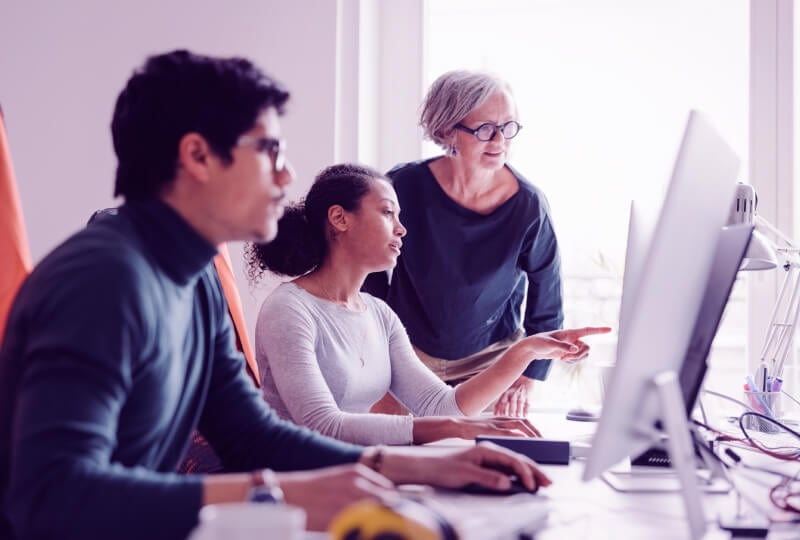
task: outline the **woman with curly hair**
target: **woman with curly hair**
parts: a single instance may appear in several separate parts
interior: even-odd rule
[[[525,418],[488,417],[468,418],[481,412],[519,377],[534,357],[568,358],[585,356],[588,347],[580,338],[605,331],[609,328],[587,328],[546,332],[527,337],[513,346],[490,368],[455,388],[445,384],[419,360],[398,317],[383,301],[359,290],[368,274],[394,267],[407,231],[399,221],[400,209],[393,186],[383,175],[365,166],[345,164],[329,167],[318,175],[303,203],[288,208],[279,222],[277,238],[269,244],[249,244],[247,254],[251,279],[257,280],[265,270],[288,276],[301,276],[280,286],[263,302],[256,328],[256,356],[263,385],[263,396],[280,416],[337,439],[363,444],[419,444],[450,437],[474,438],[477,434],[539,436],[538,430]],[[368,409],[388,391],[414,415],[370,414]]]

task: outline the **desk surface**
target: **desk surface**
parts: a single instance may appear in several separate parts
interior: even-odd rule
[[[553,485],[536,495],[521,494],[508,497],[484,496],[480,497],[438,492],[433,496],[436,502],[458,508],[469,526],[460,531],[464,540],[495,538],[517,538],[497,525],[513,517],[524,523],[530,518],[530,529],[535,530],[537,540],[576,538],[608,539],[627,538],[672,539],[689,538],[689,530],[680,493],[624,493],[616,491],[601,479],[585,482],[581,479],[585,461],[573,459],[569,466],[550,465],[542,467],[553,480]],[[545,437],[574,440],[590,435],[595,426],[589,423],[566,421],[563,412],[552,411],[530,415]],[[717,521],[720,515],[734,516],[736,509],[736,495],[728,494],[703,494],[704,507],[708,522],[707,539],[730,538],[729,533],[718,528]],[[775,483],[771,477],[747,477],[734,473],[734,481],[762,511],[772,511],[767,496],[768,486]],[[799,525],[772,525],[768,539],[798,538]],[[798,472],[798,463],[777,463],[770,459],[771,467]],[[444,441],[441,445],[462,445],[471,443],[462,441]],[[764,459],[759,454],[749,453],[743,459]],[[743,504],[746,509],[751,506],[746,500]]]

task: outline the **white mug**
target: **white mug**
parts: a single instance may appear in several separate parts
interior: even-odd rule
[[[306,517],[303,509],[283,504],[243,503],[211,504],[202,508],[199,515],[199,523],[190,536],[188,540],[253,540],[258,539],[303,540]]]
[[[605,364],[597,366],[600,373],[600,391],[601,405],[605,400],[606,392],[608,391],[615,366],[614,364]]]

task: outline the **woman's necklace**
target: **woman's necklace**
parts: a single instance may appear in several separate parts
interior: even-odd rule
[[[339,300],[330,293],[322,281],[317,281],[325,299],[350,311],[359,316],[357,320],[358,325],[361,330],[359,342],[351,342],[354,354],[358,357],[362,367],[365,366],[364,350],[366,345],[368,331],[367,333],[368,318],[365,317],[366,311],[366,306],[362,304],[357,310],[350,307],[347,301]]]
[[[358,321],[361,331],[361,337],[356,354],[360,361],[362,369],[365,366],[364,349],[365,349],[367,338],[367,327],[369,319],[366,316],[366,312],[359,313]]]

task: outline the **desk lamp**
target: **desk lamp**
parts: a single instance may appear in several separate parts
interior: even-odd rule
[[[769,377],[776,381],[782,376],[784,365],[791,352],[795,332],[800,314],[800,249],[786,236],[768,221],[757,214],[757,197],[754,187],[739,182],[736,187],[736,193],[729,217],[729,224],[741,223],[755,225],[751,241],[740,270],[744,271],[772,269],[779,265],[778,256],[783,261],[781,265],[785,272],[785,277],[773,310],[768,329],[759,356],[760,362],[767,367]],[[773,236],[777,241],[769,240],[764,233]]]

